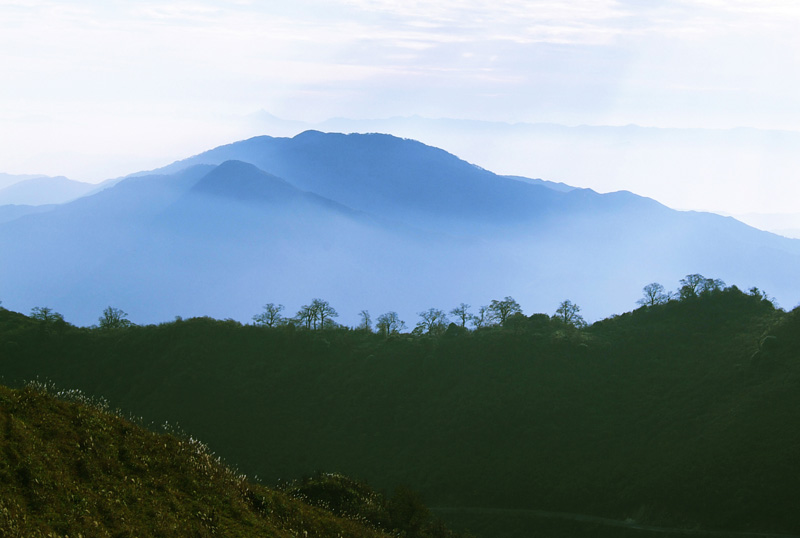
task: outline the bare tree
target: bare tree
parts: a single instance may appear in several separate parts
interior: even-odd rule
[[[725,282],[719,279],[706,278],[702,275],[698,274],[690,274],[680,280],[681,287],[679,290],[679,298],[686,299],[696,297],[702,294],[722,290],[725,286]]]
[[[447,317],[444,311],[435,308],[431,308],[426,311],[420,312],[418,314],[421,318],[417,325],[416,329],[420,332],[435,335],[441,334],[446,329],[448,321]]]
[[[263,312],[252,317],[253,321],[257,324],[266,326],[272,328],[281,324],[284,319],[281,315],[281,313],[284,309],[284,305],[280,304],[276,305],[273,303],[269,303],[263,306]]]
[[[698,296],[702,290],[703,284],[706,280],[704,276],[699,274],[690,274],[679,280],[681,286],[678,293],[681,300]]]
[[[99,323],[99,328],[105,330],[129,327],[131,323],[127,318],[127,313],[126,313],[120,309],[109,306],[103,311],[102,316],[98,319]]]
[[[392,311],[378,316],[376,324],[379,333],[386,337],[396,334],[405,329],[405,324],[399,317],[397,313]]]
[[[707,293],[724,290],[725,286],[725,282],[720,279],[715,279],[707,278],[703,281],[701,289],[701,293]]]
[[[584,318],[579,314],[580,308],[577,304],[573,303],[569,300],[565,300],[560,304],[553,317],[553,318],[561,321],[565,324],[571,325],[580,328],[586,325]]]
[[[48,333],[52,331],[62,329],[66,324],[62,315],[48,307],[33,307],[30,317],[38,321],[40,327],[43,332]]]
[[[652,306],[664,304],[671,299],[671,295],[669,292],[665,292],[665,288],[660,284],[655,282],[647,285],[643,288],[644,297],[638,300],[637,304],[644,306]]]
[[[303,305],[297,313],[295,317],[299,323],[307,329],[315,328],[316,328],[316,314],[313,305]]]
[[[479,329],[486,326],[491,324],[492,320],[491,312],[488,306],[481,306],[478,311],[478,315],[473,315],[471,320],[475,329]]]
[[[34,307],[31,311],[30,317],[46,325],[51,325],[57,322],[63,322],[64,320],[62,315],[48,307]]]
[[[311,305],[315,315],[314,328],[325,328],[326,326],[335,325],[332,318],[339,316],[338,312],[326,301],[318,298],[313,300]]]
[[[465,328],[467,323],[473,319],[473,315],[469,311],[470,305],[462,302],[459,306],[450,311],[450,315],[451,314],[456,317],[456,319],[460,320],[460,327]]]
[[[502,325],[508,317],[516,313],[521,313],[521,307],[512,297],[508,296],[501,301],[493,299],[489,306],[489,310],[493,319]]]
[[[372,332],[372,322],[370,314],[367,310],[362,310],[359,314],[361,321],[357,329],[368,331],[366,332]]]

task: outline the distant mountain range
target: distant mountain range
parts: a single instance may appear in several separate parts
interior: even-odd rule
[[[4,189],[4,188],[24,180],[37,178],[46,176],[41,175],[29,174],[20,175],[14,174],[0,173],[0,189]]]
[[[783,236],[791,238],[800,239],[800,212],[790,213],[767,214],[753,213],[732,215],[738,220],[756,228],[770,231]]]
[[[58,204],[70,201],[85,195],[97,189],[99,185],[71,180],[62,176],[55,177],[41,176],[17,176],[3,175],[0,179],[0,206],[7,205],[29,205],[34,206],[50,204]]]
[[[25,311],[34,306],[50,305],[76,324],[91,324],[108,304],[127,310],[134,323],[155,322],[178,316],[208,315],[248,320],[266,302],[284,303],[292,313],[315,297],[325,298],[341,312],[340,322],[355,324],[358,311],[368,309],[374,316],[393,309],[412,326],[417,312],[433,307],[449,310],[463,301],[477,306],[511,294],[527,312],[551,312],[565,298],[580,304],[589,320],[632,309],[644,285],[655,280],[672,289],[685,274],[698,272],[742,287],[759,286],[788,307],[799,302],[796,275],[800,273],[800,242],[756,230],[733,219],[704,213],[679,212],[629,192],[604,194],[545,181],[496,175],[439,149],[414,141],[381,134],[347,135],[308,131],[291,138],[258,137],[222,146],[154,171],[135,174],[104,190],[35,214],[8,218],[0,226],[0,298],[7,307]]]
[[[495,172],[541,178],[592,188],[600,192],[626,190],[654,198],[672,208],[734,212],[796,213],[795,201],[800,195],[800,185],[789,181],[800,167],[800,132],[749,128],[715,129],[689,128],[663,128],[634,125],[573,125],[517,122],[513,123],[413,116],[369,119],[333,118],[317,124],[283,120],[265,113],[249,115],[248,133],[272,133],[282,136],[293,136],[310,128],[326,132],[389,133],[439,147]]]

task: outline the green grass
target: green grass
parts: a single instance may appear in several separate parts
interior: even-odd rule
[[[327,511],[310,506],[286,494],[252,483],[222,463],[199,441],[149,431],[74,393],[54,396],[40,386],[30,386],[17,390],[0,388],[0,537],[137,537],[210,536],[255,537],[333,536],[380,537],[382,533],[360,522],[335,516]]]

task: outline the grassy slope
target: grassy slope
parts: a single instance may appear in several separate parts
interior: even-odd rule
[[[282,494],[248,482],[223,465],[198,442],[165,434],[155,434],[95,405],[59,400],[39,389],[29,388],[15,390],[0,388],[0,537],[64,536],[225,536],[240,537],[263,536],[277,537],[306,536],[384,536],[350,520],[341,519]]]
[[[6,379],[14,382],[40,374],[64,385],[107,396],[116,404],[155,421],[178,419],[183,427],[204,439],[247,472],[270,480],[295,476],[321,468],[360,476],[385,489],[404,482],[423,492],[431,505],[527,508],[584,513],[659,524],[791,532],[800,531],[798,447],[800,442],[800,313],[782,314],[763,302],[734,291],[638,311],[601,322],[580,333],[565,332],[534,316],[515,328],[433,338],[384,339],[345,331],[321,332],[270,330],[200,319],[108,333],[66,330],[45,335],[25,317],[2,311]],[[777,335],[780,345],[756,365],[750,359],[766,333]]]

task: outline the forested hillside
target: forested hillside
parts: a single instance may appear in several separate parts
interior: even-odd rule
[[[471,331],[453,324],[441,331],[391,335],[339,327],[314,330],[293,323],[272,328],[200,317],[141,327],[78,328],[58,320],[44,321],[0,309],[0,369],[8,385],[37,377],[108,398],[111,403],[155,423],[176,421],[245,472],[271,482],[295,478],[319,469],[360,477],[382,490],[405,484],[421,492],[429,506],[446,507],[515,508],[578,513],[666,526],[788,533],[800,533],[800,457],[800,310],[782,312],[759,292],[717,287],[698,293],[686,293],[582,328],[549,314],[511,315],[503,323]]]

